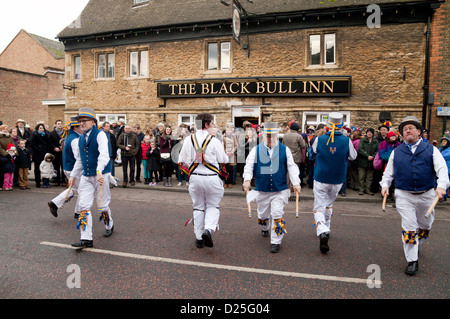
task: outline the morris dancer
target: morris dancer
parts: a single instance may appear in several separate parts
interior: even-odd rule
[[[442,198],[449,183],[448,170],[444,159],[438,149],[432,145],[423,141],[420,136],[423,128],[416,117],[408,116],[403,119],[399,126],[399,131],[405,141],[392,152],[380,183],[382,190],[382,195],[389,194],[389,187],[395,178],[395,189],[396,207],[402,219],[402,236],[404,253],[408,264],[404,272],[412,277],[418,270],[418,258],[419,244],[428,237],[434,218],[434,209],[428,218],[424,216],[436,197]]]
[[[69,181],[71,171],[72,171],[76,161],[76,156],[79,156],[78,138],[83,133],[79,126],[79,124],[75,117],[71,117],[65,128],[62,137],[64,141],[64,144],[62,152],[62,162],[64,173]],[[78,190],[81,174],[79,174],[75,179],[73,187],[69,188],[62,192],[56,197],[52,201],[48,202],[48,205],[51,213],[54,217],[58,216],[57,212],[59,208],[61,208],[68,202],[69,202],[74,195],[78,194]],[[79,205],[79,196],[75,207],[75,212],[74,217],[78,219]]]
[[[220,217],[219,205],[224,193],[223,183],[221,179],[227,177],[224,168],[228,160],[228,156],[225,152],[221,143],[217,138],[213,138],[209,131],[214,128],[213,117],[210,113],[202,113],[197,115],[196,119],[197,127],[201,125],[202,130],[197,130],[196,134],[191,134],[190,141],[185,140],[179,155],[178,163],[182,171],[190,176],[189,183],[189,193],[192,199],[193,205],[193,218],[196,248],[201,248],[204,246],[213,247],[213,243],[212,236],[219,227],[219,215]]]
[[[299,169],[294,161],[290,149],[283,144],[278,143],[278,134],[277,123],[272,122],[263,124],[263,142],[251,150],[246,160],[243,177],[244,181],[243,188],[245,192],[249,191],[252,178],[255,177],[255,189],[247,194],[247,202],[256,199],[257,204],[258,222],[263,237],[269,237],[269,229],[271,229],[270,233],[271,241],[271,253],[278,253],[283,237],[287,232],[285,228],[285,222],[283,218],[284,212],[284,208],[288,203],[290,192],[287,179],[288,173],[295,192],[300,194],[300,188]]]
[[[73,247],[81,248],[88,247],[93,247],[92,222],[91,206],[95,197],[99,203],[98,197],[100,187],[102,187],[101,207],[99,204],[99,209],[102,213],[100,219],[104,219],[106,230],[104,236],[108,237],[113,234],[114,225],[109,206],[111,198],[109,183],[115,181],[111,176],[111,165],[108,165],[110,160],[110,144],[104,131],[97,129],[97,121],[94,110],[86,107],[81,107],[75,119],[80,123],[80,127],[83,133],[79,138],[78,144],[80,153],[77,157],[74,167],[70,175],[69,186],[73,187],[75,183],[75,179],[81,171],[82,173],[78,190],[79,194],[79,204],[80,214],[77,227],[80,229],[81,237],[80,242],[72,244]]]
[[[327,133],[316,138],[312,146],[312,150],[316,155],[314,170],[314,185],[313,189],[314,197],[314,216],[317,236],[319,237],[320,244],[319,248],[322,253],[327,253],[329,250],[328,242],[330,230],[330,225],[333,208],[333,204],[341,188],[347,177],[347,168],[348,160],[356,160],[357,154],[350,139],[342,134],[338,129],[342,128],[343,124],[343,115],[337,112],[329,113],[329,118],[327,124],[331,129]]]

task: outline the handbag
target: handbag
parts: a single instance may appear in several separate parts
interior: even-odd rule
[[[383,161],[382,160],[379,156],[379,155],[378,151],[373,161],[373,165],[374,169],[378,170],[382,169],[383,165]]]
[[[169,153],[161,153],[160,155],[161,161],[165,162],[170,161],[170,158],[171,154]]]

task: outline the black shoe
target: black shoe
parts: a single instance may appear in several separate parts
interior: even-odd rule
[[[55,217],[59,216],[58,215],[57,213],[58,207],[51,201],[49,202],[48,203],[48,204],[51,214]]]
[[[88,248],[93,247],[93,240],[81,240],[77,243],[75,243],[71,245],[72,247],[81,248]]]
[[[328,241],[329,237],[327,233],[322,233],[319,235],[320,245],[320,251],[325,254],[326,253],[329,251]]]
[[[196,239],[195,243],[197,248],[203,248],[204,246],[203,240],[200,240]]]
[[[269,237],[269,231],[268,230],[264,231],[266,230],[261,230],[261,236],[264,237]]]
[[[414,276],[417,272],[419,268],[418,263],[418,261],[412,261],[414,262],[409,262],[407,268],[406,266],[405,272],[407,275]]]
[[[74,219],[78,219],[80,214],[78,213],[74,213]]]
[[[112,235],[114,230],[114,226],[112,226],[112,227],[109,231],[107,228],[104,234],[103,237],[108,237]]]
[[[271,248],[270,252],[273,253],[278,253],[280,248],[280,244],[271,244]]]
[[[209,230],[205,229],[202,234],[202,238],[206,247],[213,247],[213,242]]]

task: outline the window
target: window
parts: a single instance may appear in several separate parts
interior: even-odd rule
[[[97,72],[97,77],[101,79],[106,78],[114,78],[115,71],[115,67],[114,62],[115,64],[114,54],[112,53],[100,53],[102,54],[98,54],[98,60],[97,58],[98,63]]]
[[[308,53],[309,60],[308,64],[312,66],[331,65],[336,65],[336,33],[322,33],[320,34],[310,34],[309,37],[309,55]]]
[[[312,126],[317,127],[318,124],[327,124],[328,117],[330,112],[332,111],[328,112],[303,112],[302,121],[304,124],[302,128],[302,132],[306,132],[307,127],[308,127]],[[350,112],[346,111],[341,111],[339,112],[343,114],[343,118],[344,124],[345,126],[350,127],[351,120],[350,117]]]
[[[207,44],[207,70],[231,70],[231,42],[212,42]]]
[[[77,55],[73,57],[73,79],[79,80],[80,78],[81,80],[81,57],[78,55]]]
[[[197,115],[198,114],[178,114],[178,126],[181,124],[185,124],[190,127],[192,127],[193,124],[195,124],[195,119]],[[216,116],[217,115],[213,114],[213,122],[216,123]],[[197,128],[202,126],[200,122],[198,126],[197,124]]]
[[[136,51],[131,51],[129,57],[129,76],[132,77],[148,77],[148,50],[138,50]]]

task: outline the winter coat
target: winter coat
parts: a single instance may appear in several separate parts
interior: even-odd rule
[[[129,132],[131,133],[127,134],[124,131],[118,138],[116,143],[117,147],[121,149],[121,155],[124,156],[136,156],[139,149],[139,142],[137,136],[134,132]],[[130,150],[128,151],[125,149],[129,144]]]
[[[40,164],[39,167],[40,168],[41,178],[52,178],[54,171],[53,163],[51,162],[46,161],[47,158],[51,158],[52,160],[54,159],[54,155],[50,153],[46,153],[44,159]]]
[[[15,159],[17,158],[15,155],[11,157],[10,153],[9,155],[8,153],[7,156],[0,156],[0,165],[2,165],[3,172],[6,173],[14,173],[15,171],[16,166],[15,165]]]
[[[283,136],[283,144],[287,146],[290,150],[292,154],[295,163],[301,163],[302,161],[302,151],[306,146],[305,147],[305,142],[303,138],[299,132],[294,130],[291,130]]]
[[[144,143],[141,143],[142,157],[143,160],[148,160],[147,156],[147,152],[151,147],[151,143],[149,142],[148,144]]]
[[[160,158],[160,151],[158,147],[155,148],[152,153],[150,153],[151,149],[151,147],[150,146],[147,150],[146,154],[147,158],[147,164],[146,169],[149,171],[159,171],[161,167]]]
[[[8,154],[6,151],[8,144],[14,144],[13,140],[10,136],[9,133],[0,132],[0,156],[6,157]]]
[[[51,148],[48,133],[49,132],[45,131],[43,136],[42,137],[38,131],[34,131],[31,135],[30,141],[30,145],[32,152],[32,156],[33,162],[37,163],[38,164],[42,161],[47,153],[51,152]]]
[[[358,167],[367,168],[373,167],[373,160],[371,161],[368,160],[368,156],[373,156],[374,158],[377,152],[379,143],[377,139],[373,138],[372,138],[371,142],[367,137],[365,137],[360,141],[358,149]]]
[[[31,164],[31,159],[30,152],[27,148],[21,149],[22,148],[17,148],[18,153],[18,157],[16,159],[16,166],[19,168],[29,168]]]

